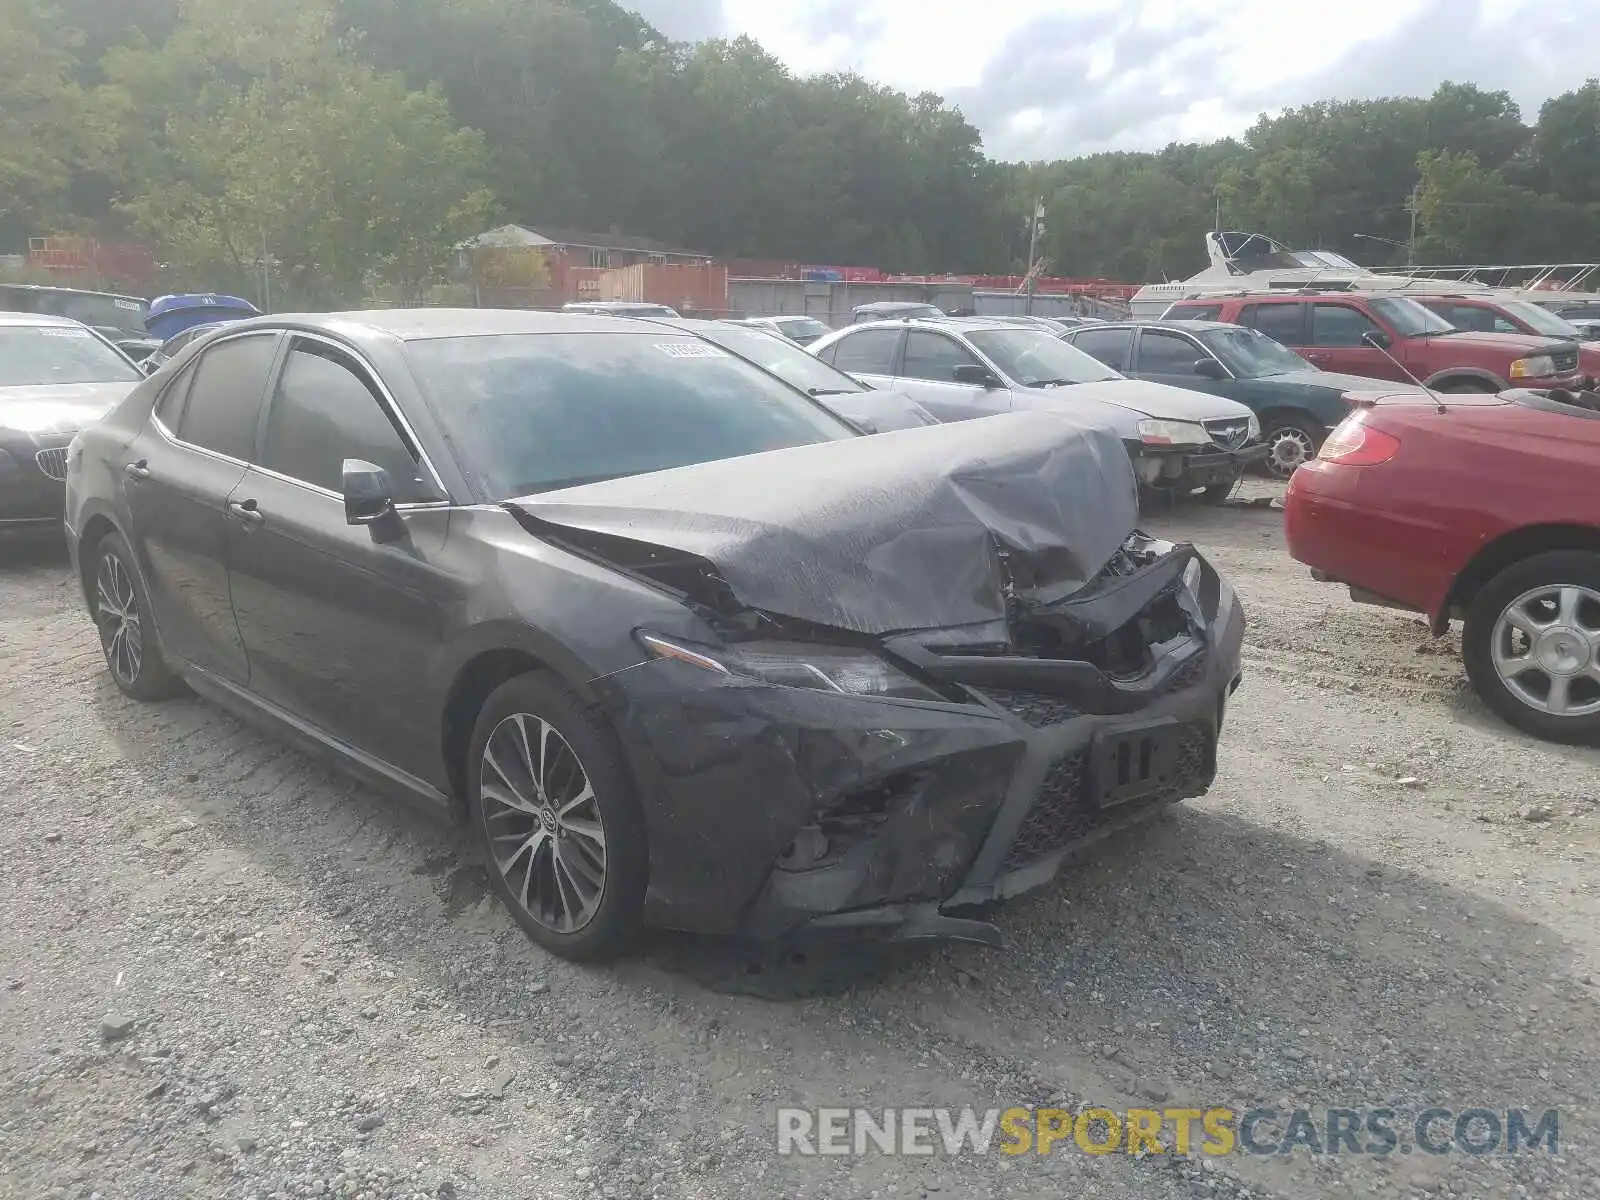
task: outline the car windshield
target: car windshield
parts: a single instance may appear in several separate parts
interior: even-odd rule
[[[1237,376],[1244,378],[1263,378],[1298,371],[1315,369],[1302,357],[1275,340],[1253,329],[1242,327],[1205,332],[1200,335],[1201,341]]]
[[[859,382],[778,335],[752,327],[716,326],[702,330],[702,337],[754,363],[800,390],[815,396],[852,393],[868,390]]]
[[[476,475],[494,500],[767,451],[858,436],[854,429],[756,367],[692,334],[666,329],[650,333],[509,334],[418,340],[408,344],[408,354],[441,424],[467,470]]]
[[[1499,307],[1513,317],[1521,320],[1537,333],[1553,337],[1572,339],[1583,337],[1581,331],[1564,318],[1533,303],[1521,300],[1499,301]]]
[[[1403,337],[1430,336],[1457,332],[1456,327],[1415,300],[1404,297],[1381,297],[1368,301],[1372,311],[1384,319]]]
[[[87,329],[68,326],[40,326],[0,327],[0,387],[39,386],[134,381],[144,378],[129,361]]]
[[[999,328],[968,333],[967,339],[1011,379],[1024,387],[1046,387],[1114,380],[1124,377],[1096,359],[1043,330],[1032,328]]]

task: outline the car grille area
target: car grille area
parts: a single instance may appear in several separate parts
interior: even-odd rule
[[[1089,754],[1081,751],[1063,757],[1051,767],[1002,862],[1001,872],[1013,870],[1065,849],[1093,834],[1097,828],[1203,792],[1208,785],[1211,766],[1210,739],[1206,728],[1188,724],[1177,731],[1176,768],[1171,782],[1160,790],[1131,802],[1104,808],[1094,802]]]
[[[1574,346],[1570,348],[1557,350],[1551,354],[1556,374],[1567,374],[1577,369],[1579,360],[1578,347]]]
[[[1217,419],[1204,422],[1204,426],[1216,445],[1229,450],[1237,450],[1244,446],[1249,436],[1249,418],[1237,419]]]
[[[38,451],[35,456],[36,464],[41,472],[53,480],[65,481],[67,474],[67,464],[68,448],[63,446]]]

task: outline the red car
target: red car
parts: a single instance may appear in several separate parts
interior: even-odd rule
[[[1418,295],[1417,301],[1458,328],[1467,331],[1503,333],[1525,333],[1579,342],[1579,369],[1591,382],[1600,379],[1600,339],[1578,327],[1556,312],[1524,299],[1469,294],[1465,295]]]
[[[1405,382],[1412,376],[1434,389],[1450,392],[1498,392],[1511,387],[1576,388],[1584,385],[1575,342],[1525,334],[1467,332],[1459,329],[1412,298],[1390,292],[1295,292],[1209,296],[1177,302],[1164,314],[1167,320],[1218,320],[1252,327],[1296,351],[1323,370]]]
[[[1574,742],[1600,739],[1600,396],[1517,390],[1498,396],[1392,396],[1363,400],[1292,479],[1285,500],[1288,549],[1321,580],[1346,584],[1355,599],[1423,612],[1440,634],[1452,618],[1464,619],[1464,657],[1470,679],[1487,704],[1511,725],[1545,740]]]

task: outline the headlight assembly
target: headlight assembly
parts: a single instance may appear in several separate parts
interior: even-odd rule
[[[644,650],[654,658],[674,660],[736,679],[773,686],[832,692],[847,695],[940,701],[946,698],[902,672],[877,655],[863,650],[806,643],[754,642],[713,648],[640,630],[635,636]]]
[[[1147,445],[1170,446],[1204,446],[1212,442],[1208,432],[1199,423],[1160,419],[1146,419],[1139,422],[1138,429],[1141,441]]]

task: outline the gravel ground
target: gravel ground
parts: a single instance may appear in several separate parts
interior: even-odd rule
[[[1433,642],[1415,617],[1356,606],[1287,559],[1275,510],[1184,506],[1150,521],[1159,532],[1196,541],[1237,583],[1252,622],[1213,793],[1089,851],[1065,878],[999,912],[1009,948],[945,947],[866,961],[839,956],[752,978],[725,945],[658,935],[621,966],[576,968],[533,948],[486,896],[484,878],[460,835],[386,802],[196,700],[140,707],[115,693],[62,558],[11,554],[0,576],[0,1140],[0,1194],[9,1197],[693,1197],[1571,1197],[1600,1196],[1592,1128],[1599,1066],[1596,753],[1535,744],[1497,725],[1465,688],[1456,642]],[[776,1105],[1006,1105],[1127,1106],[1561,1108],[1561,1154],[1228,1157],[1110,1156],[779,1158],[773,1149]],[[774,1001],[728,990],[750,978],[808,996]]]

